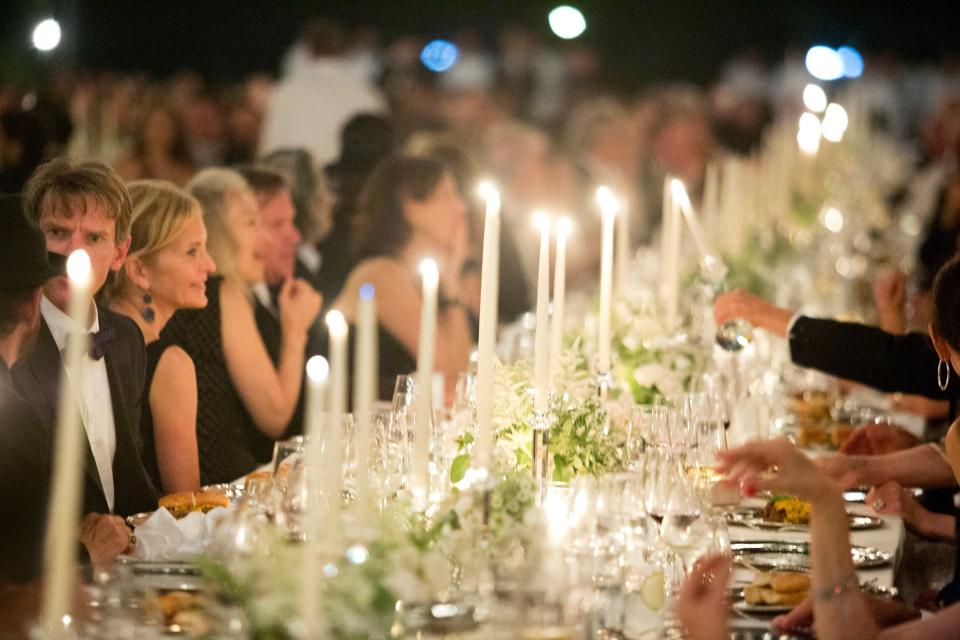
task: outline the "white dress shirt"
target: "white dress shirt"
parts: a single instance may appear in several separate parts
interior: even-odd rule
[[[261,138],[261,153],[267,153],[280,148],[303,147],[310,151],[316,164],[321,167],[334,160],[340,153],[340,130],[352,116],[364,112],[382,113],[385,109],[384,101],[376,89],[350,69],[341,58],[325,57],[302,61],[274,88],[266,113]]]
[[[97,468],[107,503],[112,513],[114,507],[115,491],[112,466],[116,449],[116,433],[109,382],[104,358],[95,361],[88,353],[83,356],[80,366],[81,373],[79,381],[72,381],[78,396],[81,416]],[[50,330],[58,349],[63,353],[68,333],[92,333],[100,330],[98,313],[94,304],[94,319],[89,329],[84,329],[43,296],[41,300],[41,313]]]

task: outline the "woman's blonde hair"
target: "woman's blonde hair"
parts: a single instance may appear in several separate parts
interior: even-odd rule
[[[233,199],[245,194],[253,195],[248,184],[241,174],[233,170],[221,168],[208,168],[197,173],[187,186],[187,190],[199,203],[203,212],[203,217],[208,235],[207,250],[216,265],[216,273],[227,279],[239,280],[236,256],[238,247],[227,219],[227,212]]]
[[[185,229],[194,218],[202,215],[199,202],[182,189],[169,181],[150,179],[130,182],[126,185],[132,204],[131,244],[128,253],[127,259],[136,258],[148,264],[155,255],[170,245]],[[111,296],[119,296],[128,286],[133,286],[122,268],[116,275],[111,290]]]

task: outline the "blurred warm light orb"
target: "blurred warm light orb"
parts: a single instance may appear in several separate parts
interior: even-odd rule
[[[45,52],[53,50],[59,45],[62,34],[61,28],[58,22],[52,18],[47,18],[37,24],[32,33],[32,41],[35,48]]]
[[[431,71],[439,73],[451,69],[457,62],[459,55],[458,47],[450,41],[437,39],[426,44],[421,52],[420,58],[425,67]]]
[[[839,53],[830,47],[819,45],[810,48],[806,54],[805,65],[809,73],[818,79],[826,81],[836,80],[844,76],[844,63]]]
[[[328,360],[322,356],[313,356],[307,361],[306,368],[306,372],[309,378],[316,382],[325,382],[328,376],[330,369]]]
[[[849,46],[841,46],[836,50],[843,63],[843,76],[847,78],[858,78],[862,75],[864,68],[864,63],[862,55],[854,48]]]
[[[800,116],[797,138],[798,145],[803,152],[809,155],[816,154],[819,148],[821,135],[822,133],[820,120],[814,113],[806,112]]]
[[[842,138],[848,126],[848,116],[844,108],[840,104],[832,103],[827,106],[821,128],[823,137],[832,142],[839,142]]]
[[[838,233],[843,229],[844,221],[842,213],[834,207],[829,207],[824,211],[822,223],[830,232]]]
[[[583,13],[577,8],[567,5],[562,5],[551,10],[548,16],[549,25],[553,33],[561,39],[573,39],[578,37],[586,30],[587,24]]]
[[[820,113],[824,111],[827,105],[827,96],[823,89],[818,85],[812,83],[807,84],[803,92],[803,102],[806,108],[811,112]]]

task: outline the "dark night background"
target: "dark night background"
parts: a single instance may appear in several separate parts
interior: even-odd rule
[[[408,32],[427,37],[449,36],[466,26],[479,28],[492,46],[497,28],[512,22],[531,26],[560,45],[549,33],[545,18],[550,8],[561,3],[532,0],[366,1],[325,2],[302,0],[193,0],[142,1],[130,0],[10,0],[0,3],[0,74],[28,81],[53,61],[67,61],[85,69],[143,70],[161,76],[182,68],[198,69],[212,81],[237,79],[254,70],[275,72],[281,55],[295,38],[304,19],[320,14],[338,18],[350,25],[372,25],[381,30],[384,41]],[[799,0],[750,0],[713,2],[686,0],[583,0],[572,3],[583,11],[589,24],[585,39],[600,49],[605,65],[605,78],[614,88],[629,89],[658,79],[684,79],[704,83],[712,79],[729,56],[753,46],[772,62],[778,59],[789,44],[804,48],[817,41],[832,45],[851,44],[866,52],[892,52],[907,60],[934,59],[960,51],[960,3],[902,3]],[[64,41],[53,57],[43,57],[29,47],[30,32],[38,18],[54,14],[64,27]]]

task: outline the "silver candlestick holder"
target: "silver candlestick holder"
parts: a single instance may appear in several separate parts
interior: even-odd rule
[[[534,411],[531,420],[532,444],[532,471],[536,486],[536,504],[541,505],[552,477],[552,461],[549,451],[549,437],[554,417],[551,411],[540,412]]]

